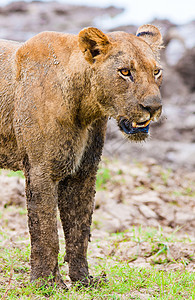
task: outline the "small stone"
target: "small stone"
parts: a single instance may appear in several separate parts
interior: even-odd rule
[[[176,215],[175,214],[177,224],[182,224],[193,221],[194,219],[195,221],[195,215],[193,214],[191,214],[183,212],[177,212]]]
[[[12,205],[25,206],[25,180],[21,178],[15,177],[10,177],[3,175],[1,175],[0,178],[0,185],[1,189],[0,200],[1,205],[4,206]]]
[[[142,214],[147,218],[155,218],[155,219],[157,218],[157,214],[151,209],[147,206],[142,204],[142,205],[139,206],[139,209]]]

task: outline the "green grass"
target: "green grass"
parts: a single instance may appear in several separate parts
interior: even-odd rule
[[[79,290],[74,286],[67,292],[58,289],[56,286],[52,287],[44,286],[40,288],[33,284],[29,284],[30,264],[29,266],[30,248],[30,244],[26,245],[27,240],[20,240],[20,247],[8,247],[0,248],[0,297],[4,299],[90,299],[165,299],[190,300],[195,299],[195,273],[190,272],[186,269],[184,264],[182,269],[160,269],[154,264],[149,267],[141,267],[135,266],[127,260],[121,260],[121,258],[113,255],[109,255],[97,260],[95,264],[89,266],[92,271],[93,275],[98,275],[105,271],[109,280],[109,284],[105,284],[98,288],[83,288]],[[129,241],[136,242],[138,246],[145,241],[154,246],[154,252],[157,256],[167,251],[169,242],[176,242],[179,240],[176,236],[176,231],[166,235],[161,228],[157,229],[149,227],[145,229],[141,228],[134,228],[130,231],[113,234],[107,242],[118,247],[122,242]],[[66,275],[63,269],[63,254],[59,253],[59,264],[61,268],[61,275]],[[167,266],[166,262],[158,262],[157,265],[162,267]],[[7,236],[0,233],[2,243]],[[100,240],[92,242],[98,247]],[[191,242],[187,238],[181,242]],[[179,263],[175,261],[175,266]],[[148,298],[142,298],[143,295]],[[7,293],[6,298],[3,297]]]
[[[96,190],[104,190],[106,188],[106,184],[111,178],[111,174],[109,169],[107,168],[102,168],[104,167],[100,168],[99,169],[97,173],[96,180]]]
[[[68,292],[64,292],[57,289],[57,287],[45,287],[39,288],[34,284],[28,283],[27,278],[18,275],[19,271],[18,268],[13,281],[20,281],[19,285],[12,283],[8,292],[8,295],[6,299],[44,299],[44,296],[49,296],[53,299],[141,299],[139,296],[135,298],[131,298],[131,295],[147,294],[150,299],[194,299],[195,294],[194,289],[195,274],[189,272],[184,270],[182,271],[175,271],[169,272],[156,270],[154,267],[149,269],[131,267],[126,263],[116,262],[114,265],[108,266],[104,260],[101,266],[97,266],[97,275],[103,270],[106,271],[107,276],[109,279],[109,283],[97,289],[94,288],[90,289],[84,288],[78,291],[76,287],[71,288]],[[26,269],[20,269],[20,272],[24,273]],[[2,297],[5,289],[2,289]]]
[[[172,173],[172,171],[170,168],[165,171],[161,171],[161,177],[165,185],[167,185],[168,181],[168,180],[170,177]]]
[[[133,268],[125,263],[116,263],[115,265],[109,267],[105,264],[97,268],[97,271],[101,271],[102,267],[105,270],[109,279],[109,284],[105,285],[100,288],[92,288],[94,289],[84,288],[78,291],[76,287],[67,292],[60,291],[55,287],[47,287],[37,288],[35,284],[29,284],[26,282],[22,283],[23,287],[11,286],[8,295],[7,299],[44,299],[45,296],[50,296],[51,299],[141,299],[139,294],[148,295],[149,299],[186,299],[194,299],[194,295],[195,295],[193,283],[195,279],[195,275],[186,271],[178,271],[172,272],[158,271],[152,267],[151,269]]]
[[[4,174],[9,177],[15,177],[24,178],[24,175],[22,171],[18,171],[6,170]],[[2,173],[1,169],[0,171],[0,175]]]

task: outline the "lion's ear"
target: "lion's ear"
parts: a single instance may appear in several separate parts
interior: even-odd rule
[[[155,53],[159,53],[158,52],[162,47],[163,39],[162,41],[162,36],[159,30],[156,26],[152,25],[144,25],[140,27],[139,27],[137,31],[136,35],[144,40],[149,44]]]
[[[85,59],[91,64],[95,62],[97,56],[102,54],[106,54],[108,50],[110,43],[108,38],[103,32],[98,29],[93,27],[89,27],[82,30],[79,34],[79,46],[84,55]]]

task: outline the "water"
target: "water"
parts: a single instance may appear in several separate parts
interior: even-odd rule
[[[125,8],[125,11],[119,15],[113,18],[106,16],[103,18],[96,20],[97,25],[101,25],[103,27],[107,29],[122,25],[127,25],[132,24],[139,25],[150,22],[155,18],[168,19],[174,23],[179,24],[183,24],[195,19],[195,0],[187,0],[183,1],[175,0],[164,0],[162,1],[150,0],[98,0],[97,2],[93,0],[59,0],[59,2],[64,3],[78,4],[83,5],[98,6],[105,7],[111,5]],[[0,0],[0,5],[5,5],[11,2],[16,2],[16,0]],[[29,2],[31,0],[26,0]]]

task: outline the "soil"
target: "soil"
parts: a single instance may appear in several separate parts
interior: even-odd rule
[[[173,171],[158,165],[154,158],[143,162],[132,162],[127,164],[120,160],[112,160],[104,157],[100,167],[99,176],[108,170],[108,175],[97,191],[91,231],[92,235],[88,253],[88,259],[91,273],[95,272],[94,267],[104,259],[111,265],[116,261],[126,261],[130,266],[144,267],[148,268],[152,266],[160,270],[187,270],[191,272],[195,272],[195,184],[195,172],[186,172],[179,170]],[[27,218],[24,189],[24,179],[16,177],[9,177],[2,173],[0,177],[1,194],[0,209],[1,214],[0,221],[0,231],[2,235],[0,245],[0,249],[18,248],[23,250],[30,245]],[[58,216],[58,229],[61,248],[60,252],[64,254],[64,237],[60,219]],[[140,231],[150,232],[152,227],[157,231],[152,237],[152,243],[149,234],[144,238]],[[8,284],[2,278],[4,270],[0,268],[0,285]],[[66,264],[60,267],[68,275],[68,268]],[[70,279],[66,276],[66,283],[70,288]],[[25,260],[25,265],[29,266],[29,262]]]
[[[133,258],[130,263],[139,265],[155,263],[156,259],[155,254],[148,243],[142,243],[139,250],[139,259],[133,259],[137,250],[136,244],[128,240],[128,232],[125,240],[121,240],[116,248],[112,243],[112,233],[122,232],[135,226],[163,228],[166,233],[177,231],[177,235],[190,237],[193,241],[195,237],[195,110],[194,62],[195,58],[194,42],[189,43],[189,31],[195,28],[195,21],[180,27],[165,20],[154,20],[150,23],[159,25],[162,29],[166,46],[162,54],[162,63],[164,70],[164,80],[162,88],[162,93],[164,104],[163,116],[159,122],[151,126],[151,137],[145,144],[135,144],[127,142],[119,131],[114,120],[109,121],[101,168],[100,170],[109,169],[109,177],[102,189],[97,191],[92,230],[92,240],[101,239],[99,247],[93,242],[90,246],[90,262],[107,255],[109,251],[122,259]],[[94,18],[108,14],[114,16],[122,11],[113,7],[101,8],[66,5],[54,2],[48,3],[35,2],[27,3],[20,1],[0,8],[0,38],[24,41],[39,32],[45,30],[52,30],[75,33],[84,27],[94,25]],[[7,245],[20,247],[18,240],[18,236],[29,238],[25,208],[24,179],[16,177],[7,177],[3,171],[0,176],[0,228],[8,237],[0,246],[5,248]],[[194,243],[179,243],[169,244],[170,254],[167,261],[176,260],[182,257],[188,261],[188,270],[194,270],[194,262],[192,258],[194,254]],[[135,26],[130,25],[123,28],[116,28],[135,33]],[[181,265],[174,265],[166,264],[163,268],[181,267]],[[59,221],[60,238],[63,237],[61,226]],[[148,257],[143,256],[147,249]]]

